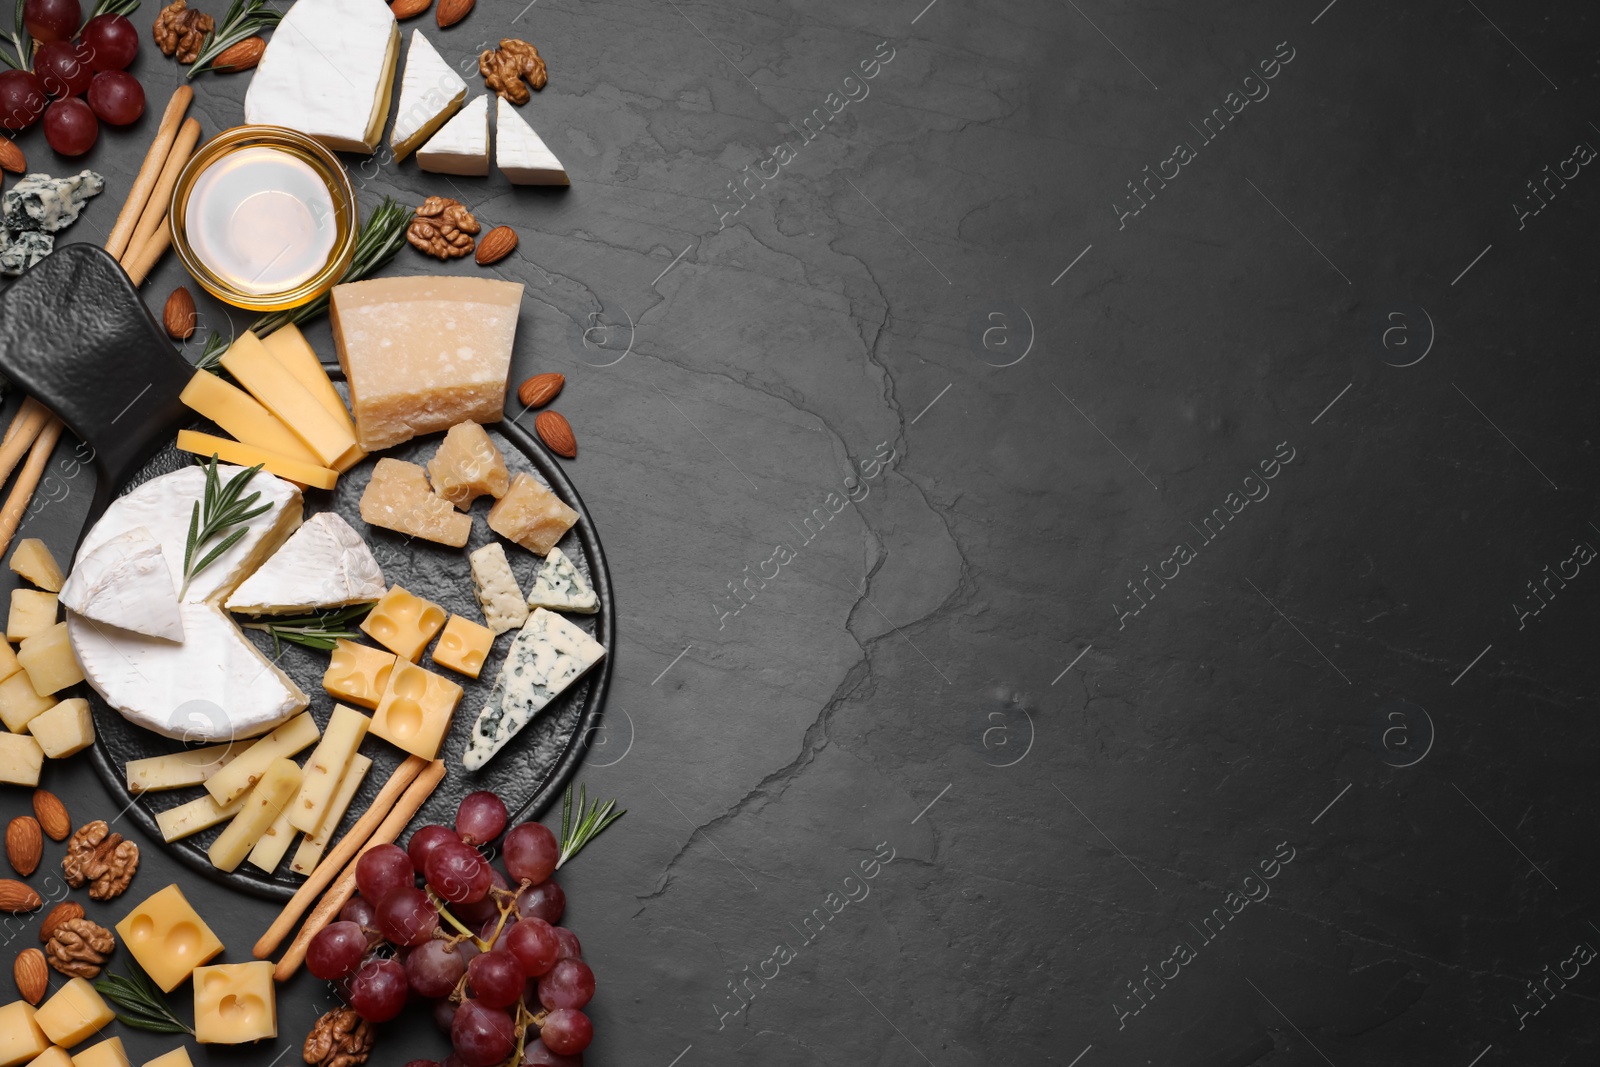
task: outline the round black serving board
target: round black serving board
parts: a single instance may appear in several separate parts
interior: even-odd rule
[[[513,472],[530,472],[579,513],[579,522],[558,545],[597,590],[601,609],[596,615],[565,615],[606,647],[606,657],[511,740],[482,770],[468,773],[460,762],[473,723],[499,671],[515,631],[500,635],[477,681],[433,664],[427,651],[419,664],[463,686],[464,692],[441,752],[449,772],[412,823],[451,822],[461,797],[483,788],[501,795],[513,813],[512,824],[539,816],[559,794],[581,760],[588,736],[597,727],[610,675],[615,642],[614,603],[603,552],[592,521],[572,484],[546,450],[518,425],[508,422],[486,428]],[[367,540],[388,581],[473,621],[483,621],[471,584],[468,553],[497,538],[485,523],[492,498],[482,497],[472,506],[473,530],[467,547],[456,549],[368,525],[360,516],[359,501],[378,456],[370,457],[341,477],[334,491],[305,491],[305,515],[334,510]],[[158,843],[162,840],[155,814],[205,794],[200,787],[132,795],[126,788],[125,762],[180,750],[184,745],[129,722],[90,689],[97,736],[94,752],[97,769],[130,817]],[[274,875],[245,862],[231,874],[213,868],[205,853],[223,826],[163,845],[181,862],[215,881],[259,896],[284,899],[304,880],[287,870],[298,843],[292,844]],[[275,650],[270,635],[247,629],[245,633],[311,697],[310,712],[324,728],[335,701],[321,687],[330,653],[287,643]],[[386,779],[408,754],[371,735],[360,748],[374,762],[334,838],[335,842],[369,806]],[[196,457],[168,445],[116,491],[119,495],[144,482],[196,462]],[[426,465],[444,436],[441,432],[382,451],[380,455]],[[503,541],[519,585],[526,592],[542,560],[522,547]]]

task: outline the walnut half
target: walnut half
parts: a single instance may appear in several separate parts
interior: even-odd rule
[[[423,253],[444,260],[465,256],[474,249],[474,236],[482,227],[459,201],[449,198],[429,196],[415,212],[415,218],[408,228],[406,236],[409,243]]]
[[[69,838],[67,855],[62,859],[62,869],[67,882],[74,888],[89,884],[89,896],[96,900],[111,900],[125,891],[138,868],[139,850],[136,844],[109,830],[108,824],[103,820],[96,820],[81,827]]]
[[[93,978],[98,975],[108,956],[115,949],[115,939],[110,931],[85,918],[71,918],[57,925],[43,947],[50,965],[59,972],[70,977]]]
[[[371,1025],[349,1008],[334,1008],[319,1018],[308,1035],[303,1048],[303,1061],[316,1067],[355,1067],[366,1062],[375,1043],[375,1033]]]
[[[174,0],[160,11],[153,26],[153,36],[163,55],[175,55],[181,64],[191,64],[196,60],[207,36],[214,28],[214,19],[209,14],[187,8],[186,0]]]
[[[534,45],[518,39],[501,39],[498,49],[480,52],[479,67],[487,87],[516,106],[526,103],[530,100],[529,85],[535,90],[541,90],[548,84],[547,68]]]

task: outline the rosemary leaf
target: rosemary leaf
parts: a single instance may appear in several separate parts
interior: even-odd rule
[[[266,618],[244,624],[245,628],[258,630],[273,635],[275,653],[281,640],[324,651],[334,650],[338,639],[358,640],[361,633],[345,625],[369,613],[374,603],[362,603],[336,610],[291,617]]]
[[[238,42],[275,27],[282,18],[282,14],[266,5],[265,0],[234,0],[221,24],[208,34],[195,61],[188,70],[185,78],[190,79],[210,68],[211,63],[225,50]]]
[[[370,275],[387,264],[405,242],[405,233],[413,216],[412,210],[386,196],[378,207],[372,211],[361,228],[350,265],[340,279],[341,283],[357,281]],[[324,313],[331,298],[325,294],[299,307],[272,312],[256,320],[250,329],[261,338],[288,324],[304,322]]]
[[[224,338],[218,333],[213,331],[208,336],[200,357],[196,361],[194,365],[197,369],[218,373],[221,358],[225,355],[232,343],[232,338]]]
[[[573,790],[570,784],[564,794],[562,816],[562,830],[557,869],[577,854],[586,845],[617,820],[626,814],[626,810],[614,811],[616,800],[606,801],[603,805],[598,802],[592,807],[588,805],[585,786],[580,788],[577,807],[578,819],[576,826],[572,823],[573,803]]]
[[[137,964],[129,961],[130,975],[125,977],[107,972],[93,983],[97,992],[121,1010],[116,1017],[128,1026],[153,1032],[194,1035],[194,1030],[177,1017],[160,990],[149,977]]]
[[[140,5],[140,0],[98,0],[89,14],[89,18],[108,13],[130,16],[137,11]]]
[[[185,549],[183,579],[179,595],[181,599],[186,593],[191,580],[241,539],[247,531],[233,528],[270,510],[271,504],[264,504],[257,508],[250,507],[259,497],[259,491],[240,499],[242,491],[262,468],[259,464],[242,471],[229,480],[226,485],[220,485],[218,458],[214,453],[205,467],[205,487],[202,500],[194,503]],[[222,541],[195,561],[198,552],[220,536]]]

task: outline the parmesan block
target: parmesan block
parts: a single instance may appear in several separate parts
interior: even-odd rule
[[[9,566],[11,570],[34,585],[49,592],[59,592],[65,577],[53,556],[41,540],[37,538],[25,538],[18,543],[12,555]]]
[[[510,477],[504,457],[480,424],[464,421],[452,427],[428,464],[427,470],[434,492],[463,511],[468,510],[475,499],[483,494],[501,498],[509,487]]]
[[[503,417],[505,392],[523,287],[520,283],[473,277],[410,276],[380,278],[335,286],[331,293],[330,322],[340,363],[349,383],[358,444],[369,453],[465,421],[493,424]]]
[[[422,466],[386,457],[379,460],[360,500],[361,517],[370,524],[454,547],[464,547],[472,528],[472,518],[457,511],[449,502],[433,493]]]
[[[509,490],[491,509],[487,519],[489,527],[497,533],[544,557],[578,520],[578,513],[566,505],[547,487],[527,473],[519,471],[512,480]]]
[[[211,775],[248,749],[255,742],[232,742],[130,761],[124,766],[128,791],[132,794],[200,785]]]

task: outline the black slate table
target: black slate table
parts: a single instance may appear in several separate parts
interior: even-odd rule
[[[1593,1063],[1597,1052],[1594,885],[1596,617],[1595,224],[1600,209],[1594,11],[1585,5],[1327,3],[753,3],[482,0],[465,23],[429,36],[452,63],[507,35],[533,40],[549,62],[550,86],[524,111],[572,171],[567,192],[422,175],[413,164],[349,159],[362,201],[452,194],[523,242],[494,272],[527,284],[514,376],[560,370],[581,452],[567,467],[601,528],[619,595],[621,637],[608,716],[578,779],[630,813],[560,875],[598,985],[591,1064],[1202,1065]],[[70,238],[101,240],[179,72],[146,41],[138,65],[153,107],[133,133],[106,131],[85,161],[109,182]],[[193,879],[147,841],[133,899],[177,877],[241,961],[276,909]],[[304,974],[282,991],[276,1044],[198,1052],[197,1063],[287,1064],[331,993]],[[65,550],[88,494],[63,442],[50,499],[22,529]],[[203,76],[194,109],[208,135],[240,121],[247,76]],[[85,758],[47,772],[79,817],[115,814]],[[384,1028],[375,1064],[446,1053],[422,1015]],[[170,256],[146,286],[153,307],[186,278]],[[404,249],[394,270],[476,272],[470,261],[441,268]],[[137,1062],[173,1043],[119,1029]],[[61,173],[36,130],[20,141],[37,167]],[[8,950],[34,943],[33,928],[13,924]],[[28,804],[15,788],[0,794],[7,817]],[[202,331],[230,317],[203,299]]]

